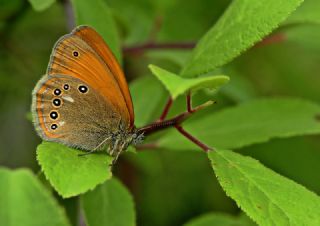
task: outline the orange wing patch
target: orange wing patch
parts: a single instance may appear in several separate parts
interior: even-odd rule
[[[38,89],[40,90],[34,90],[36,91],[36,95],[35,110],[37,114],[36,119],[38,121],[37,126],[39,126],[44,134],[44,136],[50,139],[59,138],[63,137],[62,136],[62,135],[51,133],[53,132],[50,132],[46,125],[44,113],[43,115],[43,106],[42,108],[43,102],[43,96],[48,94],[44,94],[49,91],[52,86],[54,82],[55,81],[49,80],[44,83],[40,85],[42,86]]]
[[[134,122],[134,111],[131,97],[129,89],[123,72],[119,64],[111,51],[108,46],[100,35],[93,29],[87,26],[81,26],[73,31],[73,34],[79,37],[83,40],[95,50],[97,54],[101,57],[116,80],[119,86],[126,103],[126,105],[130,115],[130,125],[133,126]]]
[[[48,75],[58,74],[67,75],[77,78],[86,83],[102,95],[105,99],[105,100],[113,105],[121,115],[128,125],[131,125],[131,117],[130,108],[128,108],[126,100],[123,94],[117,79],[113,75],[113,73],[105,62],[98,54],[96,49],[94,49],[89,45],[87,41],[73,34],[69,34],[62,37],[56,44],[52,53],[47,72]]]

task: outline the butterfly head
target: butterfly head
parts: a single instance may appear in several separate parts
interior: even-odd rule
[[[134,144],[132,145],[137,145],[143,142],[144,136],[143,132],[142,132],[138,130],[134,127],[130,130],[127,129],[121,126],[120,126],[118,131],[117,132],[112,134],[111,143],[111,147],[114,146],[120,145],[122,150],[126,150],[129,145]],[[122,124],[123,123],[119,124],[122,125]]]
[[[144,134],[140,132],[136,131],[136,132],[132,134],[132,142],[130,142],[134,145],[137,145],[142,143],[144,139]]]
[[[135,145],[139,144],[143,141],[144,137],[143,133],[142,133],[135,129],[135,128],[131,131],[124,129],[120,128],[117,132],[112,134],[111,139],[111,141],[109,145],[108,152],[110,155],[114,157],[114,161],[116,161],[119,155],[128,148],[128,146],[132,144]]]

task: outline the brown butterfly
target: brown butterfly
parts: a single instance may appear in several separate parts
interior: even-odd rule
[[[128,145],[141,142],[143,138],[143,134],[136,129],[134,125],[134,111],[131,97],[125,77],[118,62],[102,38],[93,28],[86,26],[79,26],[70,33],[60,38],[55,45],[52,52],[46,75],[38,82],[33,92],[32,111],[35,128],[42,139],[49,141],[59,142],[68,146],[90,151],[90,153],[100,149],[107,145],[109,146],[108,153],[117,159],[120,153],[127,149]]]

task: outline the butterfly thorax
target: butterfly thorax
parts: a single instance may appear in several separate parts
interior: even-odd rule
[[[120,154],[127,149],[129,145],[134,144],[132,145],[137,145],[143,141],[144,137],[143,133],[139,133],[134,127],[131,131],[120,127],[118,131],[111,133],[109,145],[107,152],[116,159],[117,159]]]

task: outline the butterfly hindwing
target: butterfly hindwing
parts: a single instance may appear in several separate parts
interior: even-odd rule
[[[121,114],[118,111],[112,104],[104,99],[98,92],[85,82],[73,77],[65,75],[53,75],[51,76],[45,75],[38,83],[33,93],[33,97],[32,110],[34,123],[39,135],[45,140],[59,142],[70,146],[88,150],[92,150],[118,129],[120,122],[123,123]]]

